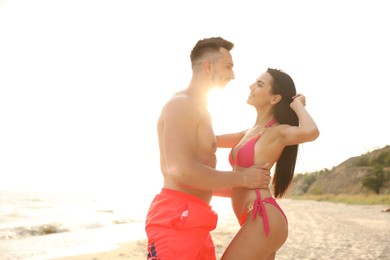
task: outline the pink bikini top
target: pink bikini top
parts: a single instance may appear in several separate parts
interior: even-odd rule
[[[235,147],[235,145],[231,150],[229,156],[229,161],[232,167],[236,166],[235,165],[246,168],[252,166],[254,163],[254,151],[255,145],[257,141],[260,137],[263,131],[261,131],[261,133],[255,136],[243,144],[239,149],[236,154],[236,158],[233,158],[233,151]],[[277,119],[272,119],[265,125],[265,129],[271,126],[278,121],[275,120]]]

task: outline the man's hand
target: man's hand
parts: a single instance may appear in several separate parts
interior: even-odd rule
[[[266,189],[269,188],[269,184],[271,179],[270,175],[270,171],[268,168],[268,163],[264,163],[266,164],[260,164],[254,165],[242,171],[242,177],[243,179],[242,186],[248,188],[252,189],[257,188],[262,188]]]

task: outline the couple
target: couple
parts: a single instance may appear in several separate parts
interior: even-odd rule
[[[164,179],[163,188],[151,203],[146,220],[146,231],[148,239],[148,260],[194,259],[216,259],[215,251],[210,232],[217,227],[217,215],[209,205],[212,196],[231,196],[233,209],[241,227],[223,254],[222,259],[274,259],[276,252],[286,241],[288,233],[287,219],[275,199],[283,196],[293,178],[298,144],[315,140],[319,134],[317,126],[305,108],[305,96],[296,93],[294,82],[289,75],[278,69],[268,69],[250,87],[250,93],[247,102],[257,110],[256,124],[250,129],[237,133],[215,136],[212,128],[211,119],[207,109],[207,95],[211,88],[216,87],[224,88],[230,80],[234,79],[233,64],[231,53],[234,44],[220,37],[214,37],[199,40],[192,50],[190,55],[193,73],[189,86],[172,97],[163,108],[157,125],[160,151],[160,165]],[[232,148],[229,158],[233,171],[216,171],[216,147]],[[270,170],[276,164],[272,180],[272,193],[269,188]]]

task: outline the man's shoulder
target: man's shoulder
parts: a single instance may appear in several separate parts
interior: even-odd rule
[[[189,120],[195,123],[201,120],[204,115],[203,115],[199,109],[199,107],[192,97],[186,95],[182,95],[178,94],[180,95],[175,95],[165,104],[161,113],[160,117],[164,119],[169,119],[174,121],[181,120],[183,123]]]
[[[195,101],[192,97],[185,93],[181,92],[177,92],[167,101],[164,107],[164,109],[191,109],[195,107]]]

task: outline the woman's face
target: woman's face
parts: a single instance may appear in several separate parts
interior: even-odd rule
[[[250,89],[250,95],[248,96],[247,103],[256,107],[257,108],[261,108],[268,105],[271,105],[271,101],[274,97],[276,95],[273,95],[271,89],[272,91],[271,83],[273,79],[271,75],[269,73],[265,72],[264,73],[249,87]]]

